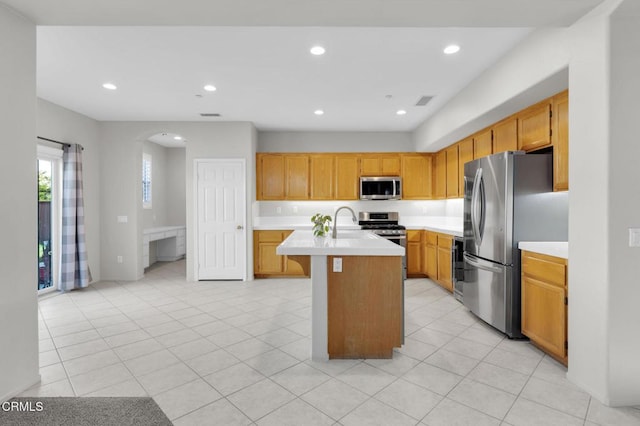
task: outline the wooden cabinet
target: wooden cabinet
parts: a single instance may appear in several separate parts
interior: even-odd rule
[[[474,159],[473,155],[474,148],[473,139],[469,138],[462,141],[458,144],[458,166],[459,170],[458,181],[459,188],[458,189],[458,193],[460,197],[464,197],[464,164]]]
[[[345,154],[337,154],[335,161],[335,173],[336,185],[335,192],[337,200],[359,200],[359,170],[360,160],[358,156]]]
[[[406,154],[401,156],[402,197],[404,199],[429,199],[432,195],[432,159],[431,155],[427,154],[422,155],[418,154],[414,155]]]
[[[279,244],[290,235],[292,231],[278,230],[258,230],[254,232],[254,276],[259,277],[282,276],[309,276],[310,264],[310,260],[309,256],[284,256],[276,254],[276,250]]]
[[[407,244],[406,251],[407,271],[407,275],[411,277],[423,276],[422,260],[423,262],[423,244],[422,239],[423,235],[423,231],[419,230],[407,230]]]
[[[309,155],[285,155],[285,198],[289,200],[305,200],[309,199]]]
[[[554,191],[561,191],[568,190],[569,186],[568,172],[569,162],[568,156],[569,152],[569,137],[568,120],[569,106],[568,93],[566,91],[553,97],[552,124],[553,157],[554,165]]]
[[[366,154],[361,157],[361,176],[400,176],[400,156],[397,154]]]
[[[544,101],[526,109],[518,114],[518,146],[520,150],[531,151],[546,147],[551,145],[551,104],[549,100]]]
[[[493,126],[493,152],[496,153],[507,151],[513,151],[518,150],[518,122],[517,118],[510,118],[500,122]]]
[[[474,159],[482,158],[493,153],[492,138],[492,132],[491,128],[486,130],[478,133],[473,136],[474,144]]]
[[[280,200],[285,198],[285,173],[284,156],[277,154],[259,154],[256,161],[257,173],[257,198],[260,200]]]
[[[310,185],[310,200],[331,200],[335,199],[335,192],[336,184],[335,173],[336,169],[335,164],[335,157],[332,155],[309,155]]]
[[[458,198],[459,194],[459,171],[458,144],[446,148],[446,198]]]
[[[523,250],[521,260],[522,322],[521,326],[523,334],[530,338],[534,344],[561,362],[567,365],[567,263],[566,259],[530,252]]]
[[[430,231],[424,231],[423,239],[424,245],[423,252],[424,256],[423,265],[423,273],[428,277],[435,281],[437,278],[437,233]]]
[[[451,292],[453,291],[452,272],[452,262],[451,253],[453,238],[452,236],[445,234],[437,234],[437,281],[441,286]]]
[[[446,199],[447,181],[446,182],[447,174],[447,170],[446,151],[443,150],[435,154],[435,159],[433,164],[434,168],[433,174],[434,180],[434,198],[439,199]]]

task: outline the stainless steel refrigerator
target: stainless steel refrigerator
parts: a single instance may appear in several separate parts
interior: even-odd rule
[[[520,254],[517,246],[519,241],[566,241],[568,234],[568,193],[552,193],[552,154],[528,154],[519,151],[500,153],[465,163],[464,232],[464,269],[463,302],[475,315],[512,338],[521,338]]]

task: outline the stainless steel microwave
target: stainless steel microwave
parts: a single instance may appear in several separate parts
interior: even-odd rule
[[[401,183],[401,177],[397,176],[386,176],[382,177],[360,177],[360,200],[397,200],[401,199],[402,190]]]

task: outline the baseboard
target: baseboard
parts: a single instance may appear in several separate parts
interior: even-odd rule
[[[40,374],[38,374],[36,379],[27,383],[31,383],[23,387],[20,387],[11,391],[4,395],[0,396],[0,403],[7,401],[12,398],[18,395],[37,384],[41,382],[41,378]]]

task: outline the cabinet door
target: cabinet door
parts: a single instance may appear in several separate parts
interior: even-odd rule
[[[310,200],[330,200],[334,199],[335,165],[335,157],[332,155],[310,155]]]
[[[474,159],[481,158],[493,154],[492,137],[492,133],[491,129],[489,129],[478,133],[473,137],[474,141]]]
[[[551,118],[551,105],[549,101],[545,101],[523,111],[518,117],[518,144],[520,150],[530,151],[542,148],[551,145],[551,130],[550,126]]]
[[[493,128],[493,143],[494,153],[497,153],[507,151],[514,151],[518,149],[518,121],[515,117],[496,124]]]
[[[402,171],[401,169],[403,199],[431,199],[432,181],[431,155],[403,155],[401,158]]]
[[[258,199],[265,200],[283,200],[285,197],[285,176],[284,157],[281,155],[275,155],[268,154],[264,155],[260,155],[258,160],[257,189]]]
[[[401,171],[400,162],[400,157],[397,155],[392,155],[388,156],[381,156],[380,162],[381,174],[385,176],[399,176]]]
[[[554,98],[553,107],[553,126],[552,131],[554,166],[554,191],[563,191],[569,188],[568,174],[569,160],[568,162],[569,146],[568,117],[569,108],[568,93],[564,92]]]
[[[439,247],[438,246],[437,253],[437,261],[438,265],[437,280],[441,286],[451,292],[453,291],[452,279],[451,272],[451,250]]]
[[[458,193],[460,197],[464,197],[464,165],[465,163],[473,160],[473,138],[468,138],[458,144],[458,169],[459,167],[458,182],[459,187],[458,189]]]
[[[286,184],[286,199],[291,200],[307,200],[309,197],[309,157],[306,155],[286,155],[285,158]]]
[[[447,182],[446,181],[447,174],[446,167],[446,151],[443,150],[435,154],[434,169],[434,193],[436,199],[445,199],[446,197]]]
[[[458,180],[459,176],[458,155],[458,145],[453,145],[446,149],[446,198],[456,198],[459,196],[458,192],[459,188],[459,184]]]
[[[283,235],[282,231],[254,231],[254,274],[258,275],[281,274],[284,272],[284,257],[276,254],[276,248],[283,240]]]
[[[535,279],[523,274],[522,279],[522,332],[532,340],[549,352],[560,358],[565,358],[566,325],[565,320],[565,292],[564,288]]]
[[[413,276],[422,275],[422,231],[416,230],[407,230],[407,251],[406,255],[407,267],[407,274]]]
[[[381,173],[380,158],[377,156],[363,156],[360,161],[361,169],[361,176],[379,176]]]
[[[336,158],[336,170],[335,174],[336,178],[336,187],[335,191],[337,200],[355,200],[359,199],[359,177],[358,173],[359,169],[359,157],[352,155],[344,155],[338,154]]]

